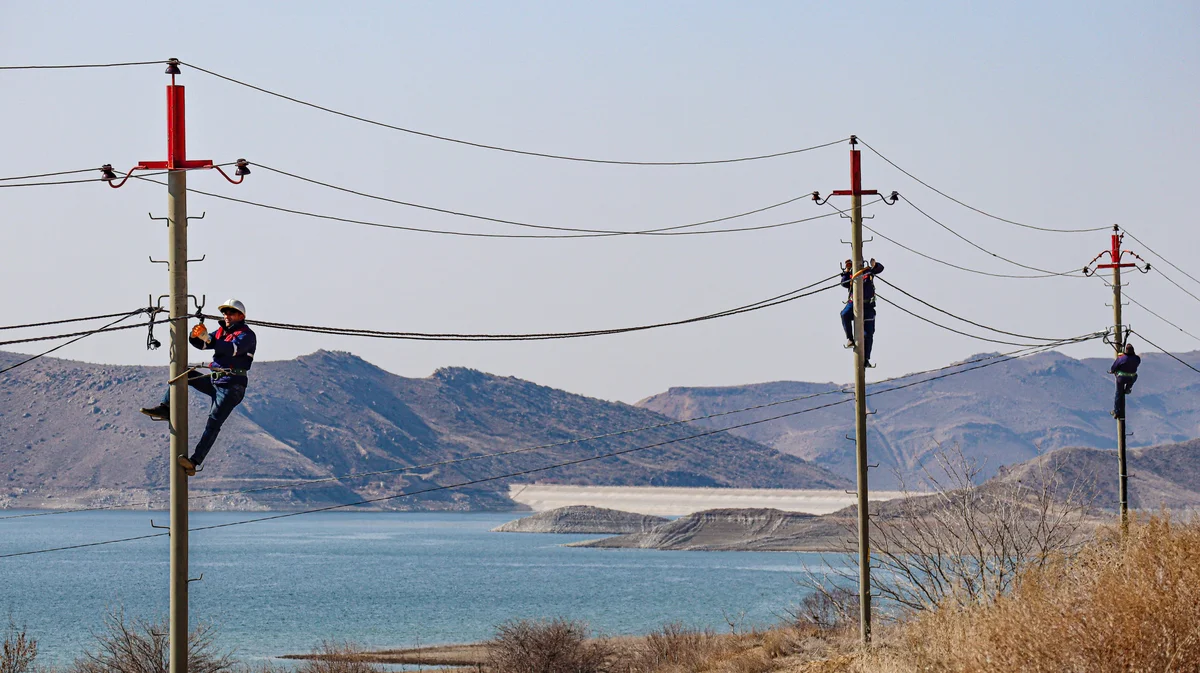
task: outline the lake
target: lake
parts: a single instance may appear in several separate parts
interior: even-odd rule
[[[191,574],[204,579],[191,585],[191,619],[215,622],[220,628],[220,644],[247,662],[310,649],[324,639],[352,641],[370,647],[401,647],[483,640],[491,636],[496,625],[508,619],[561,617],[585,620],[597,632],[610,635],[644,633],[671,621],[728,631],[727,617],[746,627],[773,623],[804,594],[793,582],[807,567],[823,568],[818,554],[751,552],[675,552],[565,548],[562,543],[600,536],[489,533],[489,529],[520,515],[508,513],[324,513],[191,534]],[[166,537],[0,560],[0,617],[10,616],[39,640],[42,664],[65,664],[87,648],[107,611],[122,608],[128,616],[156,618],[168,612],[168,546]],[[119,512],[76,513],[0,521],[0,554],[154,533],[149,518],[165,526],[166,512]],[[258,517],[247,513],[192,513],[193,527]]]

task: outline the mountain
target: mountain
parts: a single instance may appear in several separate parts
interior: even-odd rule
[[[1110,359],[1077,360],[1053,351],[1018,359],[869,398],[869,407],[876,413],[868,419],[870,461],[881,466],[870,474],[873,488],[895,488],[901,480],[915,482],[939,445],[959,445],[969,457],[985,461],[984,477],[995,475],[1001,466],[1026,461],[1050,450],[1072,446],[1115,448],[1115,424],[1109,415],[1115,385],[1107,373]],[[1200,435],[1200,378],[1163,354],[1144,354],[1139,379],[1128,401],[1129,446],[1142,446],[1183,441]],[[854,404],[845,404],[731,432],[816,463],[849,479],[854,477],[854,444],[845,438],[853,433]],[[786,381],[738,386],[702,388],[675,388],[638,402],[638,406],[680,419],[789,399],[853,386]],[[757,418],[826,403],[838,397],[830,395],[737,416]],[[1179,355],[1183,360],[1200,361],[1200,351]],[[905,380],[868,387],[870,391],[910,382]]]
[[[325,477],[421,465],[666,423],[671,420],[651,410],[576,395],[517,379],[460,368],[442,368],[425,379],[395,376],[349,353],[320,351],[294,360],[256,363],[245,400],[227,422],[200,475],[190,481],[196,508],[231,509],[293,508],[348,502],[473,480],[680,438],[698,432],[694,426],[679,425],[516,454],[385,475],[239,495],[213,494]],[[134,503],[150,497],[161,503],[166,481],[167,428],[137,412],[160,397],[167,377],[166,367],[111,366],[45,358],[0,377],[0,506]],[[523,476],[520,481],[593,485],[656,485],[778,488],[845,488],[849,482],[805,461],[737,436],[719,434]],[[380,502],[379,507],[449,509],[514,508],[505,493],[509,479]],[[208,399],[193,392],[190,425],[193,444],[202,429]],[[17,354],[0,353],[0,367],[18,360]]]
[[[1130,508],[1154,511],[1163,507],[1175,510],[1200,509],[1200,439],[1185,442],[1127,450],[1129,504]],[[1075,447],[1068,447],[1001,470],[995,481],[1029,481],[1038,475],[1054,472],[1066,488],[1077,485],[1093,498],[1095,506],[1111,510],[1119,508],[1117,451]]]

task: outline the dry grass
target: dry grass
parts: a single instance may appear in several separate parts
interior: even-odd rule
[[[352,643],[344,642],[324,641],[314,651],[312,658],[306,659],[295,669],[296,673],[379,673],[382,668],[366,660],[362,648]]]
[[[1033,673],[1094,673],[1144,671],[1200,671],[1200,525],[1174,523],[1163,515],[1131,528],[1129,539],[1123,544],[1115,531],[1107,531],[1072,560],[1061,560],[1024,573],[1011,592],[991,605],[941,609],[923,616],[903,627],[899,644],[905,659],[921,670],[940,672],[1027,671]]]

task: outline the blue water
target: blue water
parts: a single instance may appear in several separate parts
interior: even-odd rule
[[[191,617],[219,625],[220,643],[246,661],[309,650],[324,639],[347,640],[371,647],[397,647],[482,640],[491,636],[496,625],[508,619],[562,617],[585,620],[597,632],[614,635],[643,633],[672,621],[727,630],[726,617],[742,620],[742,626],[771,624],[803,596],[793,580],[808,566],[822,567],[816,554],[745,552],[674,552],[565,548],[562,543],[597,536],[488,533],[489,529],[515,517],[508,514],[328,513],[192,533],[191,576],[203,575],[203,581],[191,584]],[[122,607],[127,615],[154,618],[167,614],[168,539],[147,540],[0,560],[0,617],[9,615],[39,640],[42,663],[63,665],[84,651],[107,611]],[[165,524],[163,512],[91,512],[0,521],[0,554],[153,533],[148,519]],[[193,527],[254,517],[244,513],[193,513]]]

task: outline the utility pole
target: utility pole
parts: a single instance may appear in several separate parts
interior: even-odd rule
[[[1129,251],[1120,249],[1123,237],[1118,225],[1114,224],[1111,239],[1111,248],[1097,255],[1092,261],[1093,263],[1107,254],[1110,258],[1110,263],[1096,265],[1095,270],[1112,269],[1113,311],[1113,336],[1112,345],[1118,357],[1124,352],[1125,334],[1122,316],[1121,282],[1121,268],[1139,268],[1136,263],[1121,263],[1122,256],[1127,254],[1144,262],[1140,257]],[[1128,503],[1126,445],[1127,437],[1125,416],[1116,417],[1117,429],[1117,440],[1120,518],[1122,534],[1127,533],[1128,521]],[[1085,265],[1084,270],[1085,275],[1091,275],[1089,268]],[[1150,267],[1146,263],[1146,272]]]
[[[178,59],[171,58],[165,73],[171,75],[171,84],[167,86],[167,161],[141,161],[118,184],[110,164],[101,169],[111,188],[120,188],[136,170],[167,170],[169,308],[170,406],[169,428],[170,438],[167,460],[170,494],[169,673],[187,673],[189,620],[188,611],[188,500],[187,477],[176,458],[188,455],[188,323],[187,176],[187,170],[215,168],[232,183],[239,184],[249,172],[245,159],[237,160],[237,180],[232,179],[210,160],[187,160],[186,155],[185,95],[183,86],[175,84],[175,77],[180,74]]]
[[[871,638],[871,588],[870,575],[871,561],[869,527],[867,437],[866,419],[867,415],[865,371],[867,362],[865,348],[865,319],[863,285],[864,277],[862,223],[862,195],[878,195],[878,190],[863,190],[861,176],[861,156],[856,136],[851,135],[850,166],[851,190],[834,190],[829,196],[851,196],[850,216],[852,229],[851,235],[853,280],[855,391],[855,428],[858,520],[859,572],[860,635],[862,644],[869,645]],[[828,201],[828,196],[823,202],[815,191],[812,199],[819,204]],[[893,193],[893,203],[897,196]]]

